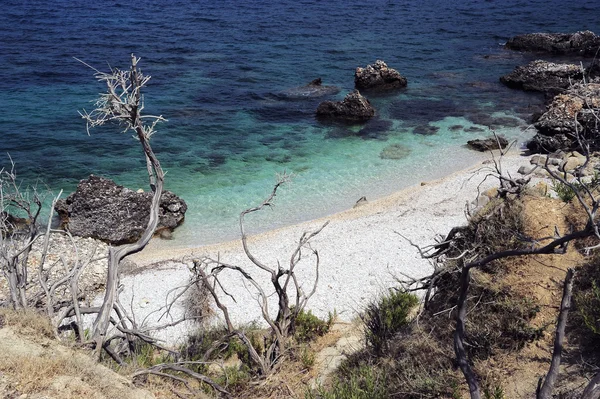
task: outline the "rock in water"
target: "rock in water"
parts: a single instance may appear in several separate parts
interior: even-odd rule
[[[355,88],[362,90],[388,90],[402,88],[407,86],[407,79],[394,69],[388,67],[384,61],[378,60],[372,65],[368,65],[366,68],[357,67],[355,73]]]
[[[593,32],[589,31],[580,31],[573,33],[535,33],[520,35],[510,38],[505,46],[508,49],[520,51],[539,52],[554,54],[574,54],[591,57],[595,56],[600,46],[600,37]]]
[[[509,87],[529,91],[551,92],[555,93],[569,87],[571,83],[581,81],[584,76],[579,65],[571,64],[558,64],[541,60],[535,60],[524,66],[517,66],[514,71],[507,75],[501,77],[500,81]]]
[[[320,103],[316,111],[317,117],[327,119],[331,119],[350,122],[364,122],[371,118],[375,115],[375,111],[368,100],[360,94],[359,90],[354,90],[353,92],[348,94],[342,102],[325,101]]]
[[[118,245],[137,241],[141,236],[148,223],[151,203],[153,194],[151,192],[139,193],[119,185],[107,178],[92,175],[87,179],[81,180],[76,191],[63,200],[59,200],[56,206],[56,210],[61,218],[62,225],[76,236],[96,238],[111,244]],[[184,200],[169,191],[163,191],[161,198],[157,231],[174,229],[183,222],[187,206]]]
[[[315,98],[331,95],[337,94],[340,90],[340,88],[336,86],[322,85],[322,81],[320,77],[311,81],[308,85],[292,88],[281,92],[281,96],[290,99]]]
[[[485,139],[480,139],[472,140],[467,142],[468,146],[474,150],[482,152],[504,148],[508,145],[508,141],[503,137],[499,136],[497,137],[492,137]]]
[[[555,96],[552,102],[547,108],[546,112],[537,120],[534,125],[538,132],[527,145],[528,149],[535,153],[549,153],[559,150],[570,150],[579,149],[578,135],[589,145],[592,150],[600,149],[600,132],[597,116],[600,112],[600,83],[589,83],[587,84],[576,84],[562,94]]]

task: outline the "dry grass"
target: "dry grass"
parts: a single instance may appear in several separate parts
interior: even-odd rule
[[[51,398],[72,399],[85,397],[93,399],[125,397],[130,398],[150,398],[149,393],[134,388],[130,381],[99,364],[85,353],[65,346],[55,339],[50,323],[47,319],[32,311],[14,311],[7,309],[0,309],[1,326],[0,331],[0,371],[3,375],[6,383],[0,387],[0,397],[18,397],[25,394],[30,398]]]
[[[47,338],[51,338],[55,336],[53,327],[49,319],[44,315],[32,309],[27,309],[16,311],[6,308],[0,307],[0,329],[4,326],[10,326],[18,332],[23,335],[34,338],[38,337]]]

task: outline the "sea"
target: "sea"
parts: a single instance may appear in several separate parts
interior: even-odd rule
[[[149,190],[143,156],[139,143],[118,126],[110,125],[89,131],[77,111],[91,110],[103,86],[94,80],[94,71],[78,60],[102,71],[128,68],[132,53],[141,58],[139,69],[152,77],[144,93],[144,113],[164,116],[169,121],[159,124],[151,143],[166,172],[166,187],[188,202],[186,220],[166,246],[198,246],[237,238],[239,212],[263,201],[280,175],[291,174],[293,179],[278,195],[273,208],[248,218],[248,230],[255,233],[331,214],[352,207],[363,195],[368,201],[480,162],[481,155],[464,147],[468,140],[489,136],[493,129],[522,145],[534,133],[527,120],[543,103],[541,95],[508,89],[499,83],[499,77],[540,56],[507,51],[502,47],[510,36],[533,32],[571,32],[588,29],[600,34],[600,5],[599,1],[529,0],[328,0],[253,0],[192,1],[2,0],[0,18],[0,167],[14,168],[22,185],[67,195],[90,174],[106,176],[129,188]],[[381,59],[408,79],[408,88],[384,95],[368,94],[377,116],[368,124],[342,125],[316,120],[315,110],[321,100],[340,100],[354,88],[354,70]],[[339,94],[321,98],[289,98],[286,93],[315,79],[340,88]]]

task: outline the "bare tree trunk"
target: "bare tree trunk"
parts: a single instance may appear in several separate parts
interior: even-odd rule
[[[461,271],[461,283],[458,304],[457,302],[458,312],[456,318],[456,328],[454,336],[454,346],[458,364],[463,374],[468,385],[471,399],[479,399],[481,398],[477,379],[470,365],[464,348],[465,328],[465,323],[467,312],[467,297],[470,280],[470,267],[466,264]]]
[[[555,335],[553,354],[550,368],[546,377],[542,385],[537,394],[537,399],[547,399],[551,398],[555,383],[559,373],[559,368],[561,360],[562,347],[564,338],[568,314],[571,304],[574,270],[570,268],[567,272],[565,279],[561,304]]]
[[[596,399],[600,398],[600,372],[598,372],[592,379],[588,385],[586,387],[583,393],[582,394],[581,399]]]

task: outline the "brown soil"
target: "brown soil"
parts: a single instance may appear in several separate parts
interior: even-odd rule
[[[544,335],[541,339],[527,345],[522,350],[491,358],[477,365],[486,384],[491,387],[501,386],[506,398],[534,398],[538,380],[548,372],[552,352],[556,322],[562,296],[563,284],[567,269],[580,266],[584,258],[576,249],[574,245],[569,245],[565,254],[542,255],[518,257],[503,262],[504,272],[500,278],[517,296],[527,298],[540,307],[540,311],[532,321],[532,327],[545,327]],[[576,212],[580,214],[581,210],[570,204],[566,204],[559,200],[546,197],[526,196],[524,200],[524,233],[541,244],[548,242],[557,232],[562,235],[568,233],[572,226],[570,222]],[[561,379],[554,392],[567,391],[583,383],[583,377],[573,377],[573,368],[577,366],[562,363],[561,374],[570,373],[570,379]],[[565,349],[569,350],[568,342],[565,342]]]

